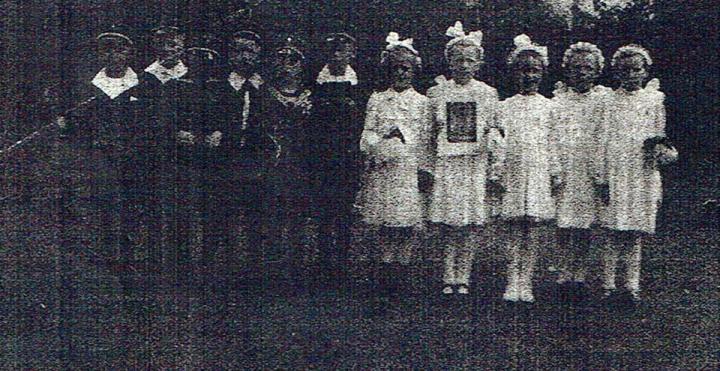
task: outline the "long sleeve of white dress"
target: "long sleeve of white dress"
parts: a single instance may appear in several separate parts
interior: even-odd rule
[[[647,161],[644,146],[646,140],[658,137],[665,137],[665,121],[664,94],[658,90],[660,84],[653,79],[645,88],[638,91],[630,92],[620,89],[613,91],[605,117],[604,142],[606,149],[604,177],[609,186],[610,198],[603,220],[603,225],[610,229],[626,231],[640,231],[653,234],[656,227],[656,218],[662,197],[662,178],[656,164]]]
[[[373,93],[368,103],[365,124],[360,143],[361,151],[367,155],[369,161],[361,177],[361,187],[357,197],[356,206],[363,221],[369,224],[393,227],[407,227],[416,225],[422,221],[423,215],[422,201],[418,186],[418,169],[429,167],[428,162],[429,155],[427,141],[429,126],[428,99],[411,88],[400,93],[390,89],[386,91]],[[397,130],[403,139],[387,136]]]

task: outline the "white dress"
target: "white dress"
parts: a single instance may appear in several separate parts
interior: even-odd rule
[[[499,126],[505,131],[505,150],[503,172],[503,184],[505,188],[502,203],[501,216],[507,219],[529,217],[541,220],[549,220],[555,218],[555,205],[551,193],[551,176],[559,174],[559,164],[556,145],[551,140],[551,126],[554,103],[549,99],[539,94],[523,95],[518,94],[501,102],[499,113]]]
[[[599,165],[600,141],[597,135],[597,131],[602,121],[606,98],[611,90],[603,86],[597,86],[586,93],[578,93],[571,89],[564,87],[557,88],[554,99],[556,109],[553,120],[553,141],[558,144],[558,151],[561,167],[560,179],[562,183],[562,189],[557,199],[557,223],[560,228],[575,228],[586,229],[597,222],[600,203],[596,196],[594,183],[596,173],[595,169]]]
[[[368,103],[364,129],[361,138],[360,149],[367,157],[369,162],[361,178],[361,188],[357,196],[356,207],[363,222],[373,225],[392,227],[409,227],[421,223],[424,215],[422,201],[418,185],[417,171],[421,168],[427,168],[427,159],[429,116],[428,99],[411,88],[399,93],[392,89],[372,94]],[[396,137],[382,138],[396,129],[402,134],[404,141]]]
[[[440,84],[428,90],[432,115],[435,150],[432,167],[434,183],[429,209],[429,217],[432,222],[455,226],[478,225],[486,223],[489,211],[485,203],[488,151],[488,133],[490,128],[496,126],[498,99],[497,91],[483,82],[472,80],[465,85],[456,84],[453,80],[439,82]],[[474,105],[475,119],[473,123],[475,134],[471,141],[459,142],[448,136],[448,111],[453,103],[469,103]]]
[[[662,188],[661,175],[656,166],[645,164],[643,146],[645,140],[654,137],[664,137],[666,117],[664,103],[664,94],[658,90],[659,84],[655,79],[643,89],[633,92],[619,89],[611,93],[608,102],[609,108],[606,112],[602,137],[605,150],[604,157],[605,166],[601,168],[600,177],[609,184],[610,198],[603,220],[603,225],[610,229],[624,231],[639,231],[654,234],[656,225],[656,216],[662,197]]]

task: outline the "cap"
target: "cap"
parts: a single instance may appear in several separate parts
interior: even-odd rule
[[[167,25],[161,25],[152,29],[151,34],[155,36],[174,36],[179,34],[183,34],[183,33],[179,27],[175,25],[169,25],[165,24]]]
[[[343,32],[337,33],[331,33],[326,36],[325,39],[326,42],[333,45],[336,44],[350,44],[354,46],[357,42],[355,38],[354,38],[348,34]]]
[[[287,51],[298,54],[301,58],[305,58],[303,50],[304,50],[304,42],[299,38],[293,35],[285,35],[279,39],[276,43],[275,50],[277,54],[281,54],[284,50],[286,54]]]
[[[253,41],[258,44],[260,44],[262,40],[260,36],[256,32],[248,30],[242,30],[235,32],[232,36],[233,40],[238,39],[243,39]]]
[[[99,34],[95,39],[99,41],[104,39],[108,39],[112,38],[122,40],[129,45],[134,45],[134,43],[130,36],[129,28],[123,25],[113,25],[109,27],[105,31]]]

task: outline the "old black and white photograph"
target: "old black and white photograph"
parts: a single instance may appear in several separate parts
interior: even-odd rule
[[[656,0],[228,0],[206,1],[166,0],[0,0],[0,370],[271,370],[275,369],[666,370],[717,370],[720,366],[720,122],[717,2]]]

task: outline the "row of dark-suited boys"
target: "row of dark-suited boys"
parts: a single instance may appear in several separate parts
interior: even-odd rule
[[[320,263],[329,282],[347,269],[351,224],[358,227],[376,262],[371,275],[380,297],[387,296],[398,266],[409,262],[408,243],[429,225],[439,231],[434,242],[445,253],[442,295],[468,294],[477,240],[474,235],[493,220],[508,226],[506,289],[502,297],[509,302],[533,302],[533,278],[538,252],[560,250],[559,284],[585,282],[590,239],[599,232],[605,235],[601,280],[607,297],[615,293],[617,260],[625,261],[624,287],[631,298],[640,299],[640,256],[643,240],[654,233],[662,189],[659,167],[678,158],[665,136],[664,96],[656,79],[647,82],[652,60],[647,50],[635,44],[616,50],[610,62],[620,86],[615,90],[594,84],[606,64],[599,48],[583,41],[569,46],[563,57],[564,82],[559,82],[551,100],[537,92],[548,65],[547,47],[534,44],[526,35],[517,36],[507,59],[518,94],[501,101],[495,89],[474,78],[483,61],[482,31],[466,32],[459,21],[447,30],[446,58],[450,69],[424,96],[413,89],[413,80],[422,62],[412,42],[391,31],[379,62],[389,81],[389,88],[364,97],[352,64],[356,41],[345,33],[329,34],[327,62],[310,90],[304,84],[305,52],[292,36],[267,44],[252,30],[238,29],[226,43],[227,65],[220,64],[222,54],[201,40],[187,40],[178,28],[165,26],[152,31],[158,59],[139,74],[129,68],[134,42],[127,34],[114,29],[97,36],[99,57],[104,66],[91,82],[97,95],[58,121],[69,153],[69,170],[84,169],[93,186],[88,193],[99,212],[103,253],[128,290],[132,288],[131,273],[142,269],[136,260],[138,246],[147,246],[146,266],[177,271],[182,278],[197,272],[211,283],[218,263],[232,261],[222,250],[244,257],[230,275],[247,285],[262,287],[268,281],[264,271],[280,260],[293,281],[311,273],[305,247],[317,243]],[[69,175],[65,181],[69,210],[83,191]],[[261,48],[272,44],[267,77],[257,73]],[[541,236],[557,230],[558,246],[541,246]],[[232,249],[242,240],[242,252]]]

